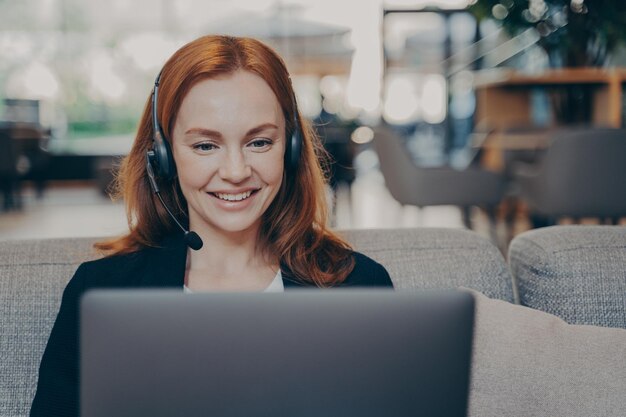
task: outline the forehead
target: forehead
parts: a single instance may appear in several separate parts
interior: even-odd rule
[[[239,125],[246,127],[251,124],[258,124],[270,122],[284,125],[284,117],[278,99],[268,84],[259,76],[248,71],[239,70],[233,73],[199,81],[193,86],[184,98],[178,113],[176,125],[182,124],[186,126],[198,124],[202,125],[193,127],[208,127],[215,128]]]

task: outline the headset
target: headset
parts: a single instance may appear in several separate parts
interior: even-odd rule
[[[151,99],[153,131],[153,142],[152,147],[147,153],[148,163],[152,164],[152,168],[155,175],[159,180],[165,181],[174,179],[176,175],[176,169],[170,145],[166,139],[164,133],[157,116],[158,100],[158,91],[160,83],[161,73],[159,73],[155,81]],[[295,96],[294,94],[293,99],[294,119],[293,117],[294,126],[293,133],[286,144],[285,157],[285,168],[288,173],[295,172],[297,168],[300,157],[302,145],[302,132],[298,118],[297,105]]]
[[[186,245],[195,250],[202,248],[203,243],[199,236],[183,227],[167,206],[160,194],[160,190],[158,186],[158,181],[172,181],[176,176],[176,168],[170,144],[166,138],[157,116],[158,100],[158,92],[161,76],[160,71],[154,83],[151,100],[151,108],[153,131],[153,138],[152,147],[146,153],[146,170],[149,182],[152,189],[169,215],[184,233]],[[302,130],[298,118],[296,97],[293,93],[294,127],[293,132],[286,144],[284,162],[287,173],[294,173],[297,169],[302,147]]]

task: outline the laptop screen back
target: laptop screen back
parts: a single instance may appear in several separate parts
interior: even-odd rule
[[[400,292],[373,290],[353,291],[307,291],[278,294],[184,294],[180,291],[152,290],[102,290],[88,293],[83,299],[81,309],[81,415],[85,417],[114,416],[218,416],[222,417],[281,416],[299,417],[310,416],[466,416],[474,306],[472,295],[462,292]]]

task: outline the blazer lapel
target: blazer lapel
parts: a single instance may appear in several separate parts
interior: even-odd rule
[[[166,288],[170,287],[183,289],[185,273],[187,253],[187,248],[182,235],[176,234],[170,236],[163,240],[161,247],[157,248],[151,248],[146,259],[146,271],[147,279],[151,285]]]
[[[281,271],[283,283],[284,291],[288,291],[296,289],[309,288],[313,286],[310,284],[304,283],[295,279],[291,274],[289,270],[281,264]]]

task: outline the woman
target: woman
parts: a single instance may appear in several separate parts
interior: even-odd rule
[[[301,120],[288,73],[280,57],[268,47],[253,39],[218,36],[205,36],[185,45],[172,56],[164,66],[144,111],[132,150],[122,165],[118,180],[118,192],[126,201],[130,231],[126,236],[96,245],[109,256],[81,265],[64,291],[61,307],[41,363],[38,386],[31,412],[32,416],[78,415],[78,300],[90,288],[135,288],[140,287],[183,288],[187,291],[281,291],[299,287],[372,286],[392,287],[389,275],[382,266],[363,255],[352,251],[347,243],[328,229],[323,172],[318,158],[322,153],[320,144],[310,127]]]

